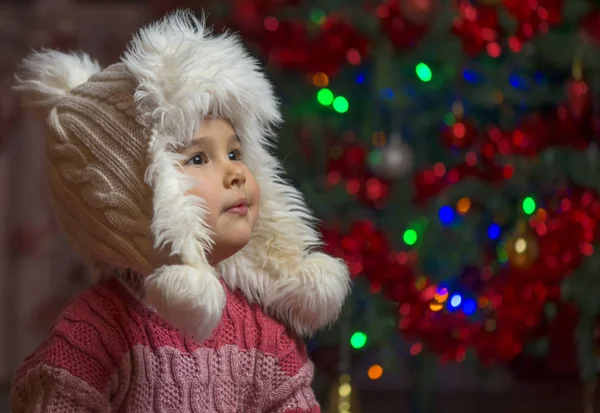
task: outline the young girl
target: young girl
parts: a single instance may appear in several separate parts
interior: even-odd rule
[[[335,321],[350,287],[345,264],[316,250],[321,242],[300,193],[281,178],[281,165],[268,151],[280,115],[273,89],[255,62],[232,35],[214,36],[188,12],[176,12],[138,32],[121,61],[102,70],[88,55],[45,51],[28,56],[16,81],[27,104],[37,106],[44,114],[48,131],[48,177],[57,218],[73,242],[103,274],[101,281],[73,301],[57,321],[46,341],[25,361],[14,377],[11,400],[13,412],[220,412],[320,412],[310,386],[314,370],[300,338]]]

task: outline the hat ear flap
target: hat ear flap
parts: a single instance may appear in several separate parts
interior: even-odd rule
[[[281,167],[273,156],[264,151],[261,155],[263,162],[253,172],[261,191],[261,210],[249,244],[235,255],[221,264],[224,279],[233,288],[240,288],[248,298],[262,304],[270,313],[286,323],[299,335],[310,335],[319,329],[335,322],[350,288],[350,281],[347,267],[343,261],[317,251],[321,244],[320,236],[314,228],[315,221],[300,192],[281,178]]]
[[[160,136],[157,130],[153,129],[149,140],[148,157],[150,161],[146,176],[147,183],[153,188],[153,217],[151,225],[155,249],[159,251],[168,246],[171,255],[178,257],[182,265],[166,265],[145,277],[146,303],[155,308],[174,326],[183,330],[199,341],[207,339],[220,321],[226,301],[225,291],[214,269],[207,261],[207,253],[212,246],[212,232],[205,222],[204,218],[207,212],[203,206],[203,200],[185,192],[195,183],[178,166],[178,155],[167,150],[169,136]]]

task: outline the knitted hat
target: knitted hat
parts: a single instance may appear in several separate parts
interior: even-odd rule
[[[98,265],[133,269],[145,276],[145,300],[174,325],[202,340],[208,337],[220,320],[226,298],[219,277],[232,288],[240,288],[249,300],[257,302],[300,334],[308,334],[336,320],[349,288],[348,270],[343,262],[316,251],[320,244],[320,237],[313,227],[314,221],[300,193],[283,179],[280,164],[268,151],[274,137],[273,128],[282,120],[273,89],[255,60],[247,54],[237,38],[229,34],[214,35],[188,11],[178,11],[142,29],[135,35],[121,61],[103,70],[86,54],[66,54],[49,50],[33,53],[24,60],[22,73],[17,76],[17,90],[21,91],[27,104],[41,108],[47,125],[48,178],[57,218],[73,243]],[[204,119],[219,117],[231,122],[244,147],[244,161],[255,177],[261,192],[260,212],[249,245],[214,269],[206,259],[211,246],[211,228],[207,227],[203,199],[185,193],[194,185],[179,165],[181,158],[175,150],[189,143]]]

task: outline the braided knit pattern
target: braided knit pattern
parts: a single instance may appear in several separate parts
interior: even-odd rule
[[[56,215],[75,246],[80,248],[93,261],[105,262],[117,266],[132,267],[143,273],[150,273],[156,266],[149,227],[152,214],[152,191],[144,180],[147,164],[147,150],[149,131],[137,122],[133,98],[134,80],[122,64],[116,64],[91,77],[86,83],[73,90],[53,108],[48,119],[49,138],[47,150],[48,158],[48,177]]]
[[[241,294],[227,289],[227,302],[222,320],[210,339],[201,344],[188,338],[173,328],[155,312],[144,306],[113,277],[99,284],[75,300],[63,314],[44,345],[28,358],[16,374],[12,391],[12,412],[69,413],[81,412],[184,413],[319,413],[320,409],[311,390],[313,367],[307,356],[303,343],[288,333],[283,325],[264,313],[260,307],[249,304]]]

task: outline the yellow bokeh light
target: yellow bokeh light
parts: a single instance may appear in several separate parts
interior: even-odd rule
[[[440,311],[443,309],[443,305],[435,302],[431,302],[429,307],[430,307],[431,310],[435,312]]]
[[[471,206],[471,200],[466,197],[462,197],[457,203],[457,207],[456,207],[459,214],[465,214],[470,210]]]
[[[328,86],[329,85],[329,81],[328,77],[325,73],[321,72],[319,72],[314,74],[312,80],[314,85],[320,88],[323,88]]]
[[[346,383],[339,385],[339,389],[338,392],[340,397],[347,397],[351,394],[352,390],[352,388],[350,384]]]
[[[523,238],[518,238],[515,242],[514,248],[516,253],[520,254],[524,253],[527,248],[527,241]]]

